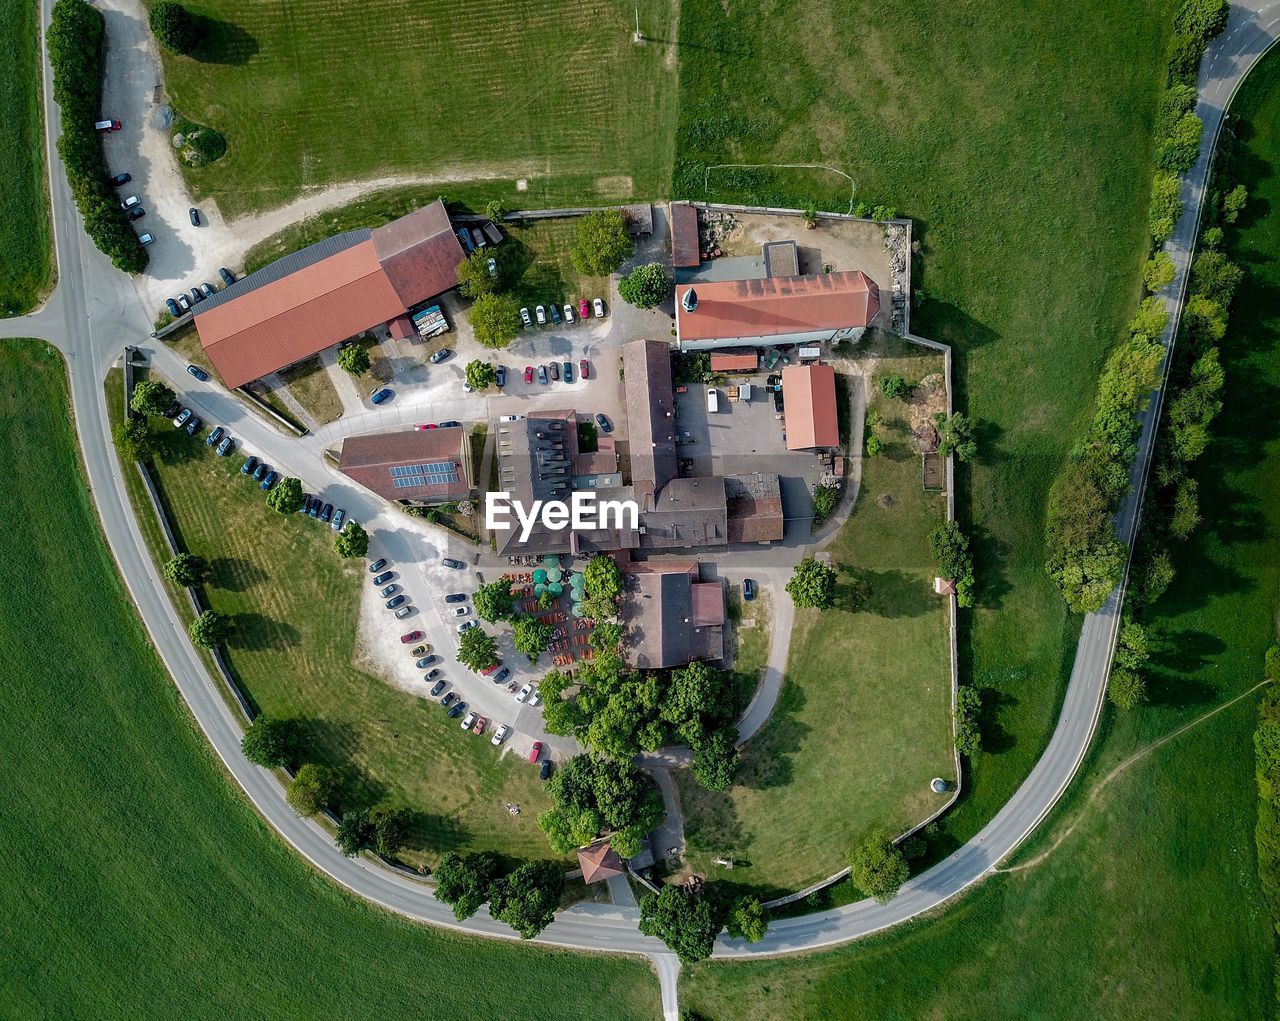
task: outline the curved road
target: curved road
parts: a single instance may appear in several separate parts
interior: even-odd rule
[[[67,357],[74,410],[87,474],[106,535],[121,572],[160,655],[208,740],[262,815],[304,858],[351,891],[388,909],[431,924],[485,936],[515,938],[512,931],[484,914],[458,924],[424,884],[363,861],[344,858],[319,826],[297,817],[285,802],[283,789],[271,774],[248,763],[239,750],[240,727],[219,694],[170,606],[130,509],[109,432],[102,378],[128,343],[141,341],[150,331],[149,317],[130,279],[116,272],[84,235],[58,160],[50,159],[50,182],[60,283],[47,305],[29,317],[0,321],[0,336],[39,336],[52,341]],[[722,937],[716,945],[716,957],[746,957],[806,950],[856,939],[933,909],[984,877],[1041,822],[1071,781],[1089,745],[1100,712],[1117,626],[1118,591],[1101,611],[1086,617],[1059,722],[1044,754],[1015,794],[978,835],[940,864],[907,883],[891,903],[862,902],[808,916],[774,921],[764,941],[752,945]],[[1173,318],[1165,344],[1176,329],[1212,148],[1228,102],[1244,76],[1280,33],[1280,2],[1244,1],[1233,6],[1229,27],[1212,46],[1201,68],[1199,112],[1205,123],[1205,147],[1183,190],[1187,209],[1167,247],[1179,272],[1168,302]],[[662,978],[664,1012],[674,1017],[677,964],[663,945],[638,933],[636,910],[583,904],[563,913],[539,938],[539,942],[585,950],[648,954]],[[1122,539],[1131,541],[1152,448],[1159,403],[1157,399],[1144,417],[1140,453],[1130,475],[1135,488],[1116,520]],[[59,124],[46,62],[45,84],[47,151],[52,157]],[[287,438],[270,439],[282,463],[298,456]],[[52,0],[44,0],[46,24]]]

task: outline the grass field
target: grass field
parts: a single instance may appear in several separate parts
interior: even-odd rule
[[[282,517],[266,507],[259,489],[238,475],[240,457],[218,458],[210,448],[161,422],[155,429],[158,438],[157,475],[180,536],[187,548],[210,559],[215,576],[205,592],[211,606],[236,618],[237,632],[229,648],[229,659],[245,690],[260,708],[276,716],[300,718],[312,759],[336,766],[342,778],[342,806],[368,806],[380,801],[404,805],[417,812],[411,843],[402,856],[410,862],[435,861],[448,849],[486,848],[529,857],[548,857],[549,851],[535,820],[538,811],[549,805],[533,770],[509,757],[501,762],[486,742],[461,741],[438,707],[358,669],[356,623],[363,562],[343,564],[332,552],[330,532],[299,516]],[[167,558],[157,529],[143,532],[157,558]],[[136,482],[129,480],[131,496],[142,517],[150,511]],[[507,802],[519,802],[526,811],[514,818],[504,810]],[[179,612],[189,613],[184,601],[178,600]]]
[[[0,835],[6,852],[0,874],[0,919],[8,948],[0,961],[0,1015],[10,1019],[56,1017],[68,1019],[380,1017],[446,1020],[482,1016],[597,1017],[601,997],[619,1018],[652,1019],[658,1010],[657,986],[643,964],[617,957],[590,958],[438,933],[366,906],[316,876],[274,837],[232,789],[160,665],[118,581],[79,469],[62,363],[46,345],[0,341],[0,419],[10,440],[0,452],[10,526],[0,536],[0,673],[6,680],[0,728],[6,779],[0,794]],[[67,668],[50,669],[50,648]],[[68,549],[75,549],[75,571],[67,571]]]
[[[675,96],[674,6],[666,0],[641,0],[638,13],[646,35],[663,41],[634,45],[636,4],[616,0],[458,5],[432,0],[385,0],[374,5],[352,5],[323,0],[294,5],[198,0],[190,7],[216,24],[198,59],[165,55],[165,76],[174,104],[192,119],[216,128],[227,138],[227,154],[206,169],[185,171],[197,198],[215,200],[226,217],[276,206],[312,189],[337,182],[405,175],[437,181],[436,192],[452,190],[454,182],[493,179],[488,191],[516,205],[545,206],[568,200],[616,201],[664,193],[670,180]],[[528,181],[527,192],[516,192],[516,179]]]
[[[317,425],[322,425],[341,417],[343,410],[342,402],[320,358],[315,356],[282,370],[279,374],[294,398],[311,416]]]
[[[997,877],[932,921],[834,953],[755,966],[698,967],[682,989],[682,1003],[716,1019],[845,1017],[983,1019],[1088,1017],[1121,1021],[1146,1017],[1249,1018],[1273,1016],[1273,939],[1257,878],[1253,831],[1256,799],[1252,742],[1257,694],[1248,696],[1136,761],[1098,791],[1099,781],[1125,759],[1254,686],[1259,679],[1263,651],[1274,638],[1280,590],[1280,429],[1275,412],[1280,403],[1280,221],[1267,214],[1280,200],[1280,54],[1274,54],[1253,73],[1231,111],[1250,123],[1245,156],[1251,205],[1228,243],[1233,258],[1248,268],[1221,352],[1228,379],[1213,444],[1198,463],[1203,525],[1176,553],[1177,581],[1154,609],[1151,704],[1130,715],[1109,712],[1086,774],[1047,828],[1015,860],[1035,866]]]
[[[932,592],[933,567],[927,533],[946,517],[942,495],[922,492],[919,456],[908,446],[902,404],[877,397],[871,404],[884,418],[885,453],[864,461],[861,491],[849,519],[830,549],[841,571],[836,609],[798,612],[782,696],[767,727],[744,748],[741,782],[722,795],[701,789],[685,772],[678,773],[690,864],[703,875],[718,872],[710,859],[727,855],[746,865],[733,871],[732,881],[772,894],[794,890],[842,868],[844,852],[869,830],[882,825],[897,833],[927,816],[937,802],[927,785],[933,776],[953,777],[946,603]],[[941,357],[886,337],[878,349],[880,372],[899,371],[913,382],[942,368]]]
[[[31,310],[50,285],[52,269],[51,254],[52,242],[44,161],[39,54],[38,5],[28,2],[6,3],[0,22],[0,60],[6,71],[0,78],[0,108],[6,112],[0,123],[0,256],[0,316],[18,315]]]
[[[989,743],[997,752],[981,756],[966,781],[966,797],[944,826],[965,840],[1005,801],[1044,747],[1056,716],[1079,629],[1043,572],[1043,528],[1047,488],[1090,410],[1096,374],[1137,299],[1138,268],[1145,255],[1145,218],[1150,177],[1150,133],[1157,91],[1164,84],[1164,44],[1172,0],[999,3],[993,0],[923,5],[905,0],[818,0],[804,6],[804,30],[798,30],[796,7],[687,0],[682,6],[679,124],[673,192],[689,197],[847,208],[850,185],[832,174],[714,171],[704,192],[705,167],[725,163],[819,162],[839,167],[856,179],[858,199],[889,204],[914,219],[922,250],[912,281],[928,298],[912,315],[913,331],[955,345],[957,404],[978,419],[982,463],[959,473],[959,517],[975,535],[979,606],[961,626],[962,675],[1000,702]]]

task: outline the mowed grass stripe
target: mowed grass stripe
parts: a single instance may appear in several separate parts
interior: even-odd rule
[[[658,1011],[658,986],[642,963],[619,957],[591,958],[441,933],[371,908],[318,877],[279,842],[229,784],[160,665],[113,570],[79,467],[62,361],[50,347],[36,341],[0,341],[0,472],[6,481],[0,500],[9,524],[0,534],[0,754],[6,777],[0,792],[0,924],[7,945],[0,959],[0,1017],[92,1020],[376,1017],[449,1021],[462,1017],[598,1017],[602,1001],[618,1019],[651,1019]]]

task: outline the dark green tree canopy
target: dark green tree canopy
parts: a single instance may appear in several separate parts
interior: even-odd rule
[[[304,504],[304,495],[301,482],[298,478],[289,477],[282,480],[268,492],[266,500],[268,506],[279,513],[284,514],[295,514]]]
[[[181,587],[190,587],[200,584],[208,577],[209,565],[203,557],[187,552],[183,552],[176,555],[163,565],[162,572],[170,582]]]
[[[249,761],[265,768],[275,768],[287,766],[292,758],[295,747],[295,727],[291,721],[277,719],[261,712],[254,720],[243,736],[241,745],[243,753]]]
[[[793,577],[786,584],[785,589],[791,596],[796,607],[826,609],[834,605],[834,601],[837,572],[833,567],[822,563],[813,557],[805,557],[794,569]]]
[[[203,22],[179,3],[165,1],[152,5],[149,16],[150,28],[157,39],[166,49],[179,54],[189,54],[198,46],[202,39],[204,32]]]
[[[641,917],[639,928],[642,933],[661,939],[674,952],[684,964],[692,964],[710,957],[715,938],[721,927],[708,899],[680,887],[667,885],[658,894],[646,893],[640,901]]]
[[[872,897],[881,903],[886,903],[894,897],[903,883],[909,878],[909,868],[905,855],[893,844],[889,835],[884,832],[877,832],[870,835],[853,853],[850,858],[851,873],[850,877],[855,886],[864,894]]]
[[[334,550],[340,558],[347,559],[358,558],[366,556],[369,548],[369,537],[365,529],[358,523],[349,519],[334,539]]]
[[[493,917],[508,924],[519,933],[522,939],[531,939],[550,924],[564,890],[565,874],[563,866],[554,861],[531,861],[523,864],[510,874],[493,882],[489,889],[489,909]]]
[[[394,856],[404,844],[409,834],[412,821],[412,813],[406,808],[380,807],[374,811],[372,819],[375,831],[373,848],[378,854],[389,857]]]
[[[375,829],[367,810],[345,812],[342,816],[335,837],[335,842],[344,856],[354,858],[361,852],[372,848],[375,840]]]
[[[341,349],[338,353],[337,360],[339,365],[352,376],[357,377],[362,376],[371,369],[371,360],[367,350],[361,343],[351,343]]]
[[[500,579],[479,587],[473,595],[472,600],[477,615],[486,622],[495,623],[500,620],[510,619],[513,615],[515,600],[511,593],[510,583]]]
[[[455,917],[460,921],[472,916],[488,899],[491,884],[501,875],[501,865],[496,855],[490,852],[481,852],[464,855],[450,851],[441,860],[434,873],[436,884],[435,894],[438,899],[452,907]]]
[[[153,438],[146,420],[129,418],[117,423],[113,428],[113,441],[123,462],[140,462],[149,460],[153,453]]]
[[[619,293],[624,300],[640,309],[649,309],[654,308],[666,301],[672,292],[673,281],[664,266],[658,263],[650,263],[638,267],[622,278],[619,284]]]
[[[188,624],[189,636],[195,645],[210,649],[223,643],[230,635],[234,629],[233,621],[226,615],[214,610],[206,610]]]
[[[581,273],[592,276],[607,276],[617,270],[634,253],[634,247],[623,216],[619,210],[598,210],[580,217],[578,221],[576,241],[570,252],[573,265]]]

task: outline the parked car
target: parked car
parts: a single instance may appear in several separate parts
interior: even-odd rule
[[[538,326],[544,326],[547,321],[546,311],[544,305],[538,304],[535,309],[535,315]]]
[[[216,451],[219,456],[227,456],[230,452],[234,444],[233,438],[228,434],[219,444]]]
[[[426,656],[419,659],[415,662],[415,669],[425,670],[429,668],[433,663],[437,661],[437,657],[433,656]]]
[[[429,359],[432,364],[438,364],[448,358],[452,353],[451,349],[446,347],[438,350],[431,355]]]
[[[756,593],[756,586],[752,579],[748,578],[743,580],[742,587],[743,599],[746,601],[754,600]]]
[[[563,378],[566,383],[573,383],[573,367],[571,361],[567,360],[563,362]]]
[[[439,696],[448,684],[445,680],[441,679],[436,682],[431,689],[430,694],[433,697]]]
[[[333,514],[331,527],[333,531],[341,531],[345,517],[345,510],[341,509],[336,509]]]
[[[140,198],[136,195],[131,195],[120,202],[121,208],[126,211],[136,206],[140,205]]]
[[[182,408],[182,406],[177,400],[173,400],[167,407],[163,417],[172,419],[171,418],[175,417]]]
[[[471,628],[478,626],[476,621],[473,619],[468,619],[457,625],[456,631],[460,635]]]
[[[515,422],[523,419],[525,416],[518,414],[511,414],[500,416],[499,421],[504,423]]]
[[[496,258],[490,257],[487,261],[487,269],[490,276],[496,279],[497,275],[497,267]]]
[[[197,431],[202,427],[202,419],[198,416],[194,416],[187,422],[186,431],[188,435],[194,436]]]
[[[447,714],[448,718],[456,718],[464,713],[467,709],[467,704],[463,702],[459,702],[450,709]]]
[[[587,359],[584,358],[580,360],[579,365],[580,378],[585,380],[590,378],[590,366]]]
[[[451,691],[444,695],[441,701],[442,706],[447,707],[455,701],[457,694]]]
[[[182,311],[186,312],[190,310],[192,306],[190,299],[184,294],[177,297],[177,302]]]
[[[272,470],[267,475],[260,484],[260,489],[264,491],[269,491],[279,480],[281,476],[278,471]]]
[[[395,611],[394,615],[396,619],[406,619],[413,611],[413,607],[410,605],[406,605],[401,607]]]
[[[401,640],[402,644],[408,644],[419,641],[424,637],[424,633],[420,630],[414,630],[401,636]]]
[[[380,590],[380,596],[385,599],[393,595],[398,591],[399,587],[397,584],[393,583],[386,586]]]
[[[388,388],[377,388],[370,395],[371,402],[375,405],[379,405],[389,400],[394,396],[394,392]]]
[[[271,470],[269,465],[264,461],[258,464],[252,475],[253,480],[257,482],[261,482]]]
[[[510,672],[509,668],[503,667],[492,677],[493,683],[498,684],[504,683],[510,676]]]
[[[415,424],[414,429],[417,431],[424,431],[437,428],[437,423],[425,423],[423,424]]]
[[[387,584],[394,576],[394,572],[390,571],[386,571],[374,576],[371,580],[372,584],[376,586],[381,586]]]
[[[471,729],[476,720],[477,714],[473,711],[469,711],[463,718],[460,724],[460,729],[467,730]]]
[[[173,420],[173,427],[178,428],[182,428],[191,417],[193,413],[190,408],[183,408]]]
[[[192,206],[189,210],[189,218],[192,226],[201,226],[201,218],[198,209]]]
[[[556,325],[561,325],[562,319],[558,308],[555,303],[551,303],[548,307],[548,312],[552,321]]]
[[[533,327],[533,322],[528,308],[523,306],[520,310],[520,315],[524,328],[529,329]]]
[[[480,672],[485,676],[491,676],[501,665],[501,660],[494,662],[483,668]]]
[[[529,762],[532,764],[538,762],[543,747],[540,741],[533,742],[529,756]]]
[[[524,703],[532,692],[533,691],[533,687],[531,683],[525,683],[515,696],[515,700],[519,703]]]
[[[491,744],[498,746],[506,739],[510,732],[510,727],[505,724],[501,724],[491,737]]]
[[[549,372],[552,380],[559,381],[560,377],[559,364],[553,361],[549,366]]]
[[[469,607],[465,605],[460,605],[452,608],[452,615],[458,617],[467,616],[469,613]]]
[[[253,473],[259,464],[259,460],[254,454],[247,457],[240,470],[241,475],[249,475]]]
[[[111,178],[109,183],[113,186],[118,187],[128,183],[132,180],[131,175],[126,172],[115,175]]]
[[[213,296],[216,292],[212,285],[207,282],[205,282],[200,285],[201,292],[206,299]]]
[[[574,311],[571,304],[567,303],[563,305],[563,315],[566,324],[571,325],[574,323]]]
[[[464,593],[450,593],[443,598],[446,603],[458,603],[463,602],[467,599],[467,595]]]
[[[153,234],[148,233],[143,233],[138,236],[139,243],[144,246],[152,244],[154,240]]]
[[[388,609],[394,609],[404,604],[407,600],[407,596],[400,594],[386,601],[385,606]]]
[[[122,124],[120,120],[116,119],[103,119],[95,122],[95,129],[102,132],[112,132],[121,130]]]
[[[467,567],[463,562],[450,558],[442,558],[443,565],[450,568],[458,570],[463,570]]]
[[[579,305],[579,315],[581,319],[585,320],[589,318],[590,312],[590,308],[587,299],[581,298]]]
[[[204,296],[202,292],[197,288],[193,287],[190,292],[193,302],[194,303],[198,303],[203,300]]]
[[[500,389],[505,387],[506,383],[506,367],[502,365],[498,365],[495,369],[495,380],[496,386]]]
[[[540,384],[545,385],[548,383],[548,373],[546,365],[540,365],[538,368],[538,379]]]
[[[226,430],[221,426],[217,426],[210,432],[205,441],[207,445],[212,446],[216,445],[226,435]]]
[[[431,668],[426,675],[426,679],[434,681],[442,676],[442,670],[439,668]]]
[[[429,643],[425,643],[414,647],[410,652],[411,657],[417,658],[426,655],[430,648]]]
[[[330,522],[334,508],[331,503],[326,503],[320,513],[320,520],[326,523]]]
[[[309,517],[315,504],[316,498],[309,494],[304,494],[304,503],[299,509],[299,513]]]
[[[593,302],[593,306],[594,316],[597,318],[603,318],[605,315],[605,307],[602,298],[596,298]]]
[[[448,420],[443,422],[439,423],[440,428],[454,428],[461,427],[462,423],[456,420]]]
[[[317,496],[312,502],[307,512],[309,517],[314,520],[318,520],[320,512],[323,506],[323,501]]]
[[[388,561],[384,558],[380,558],[369,565],[368,569],[370,573],[378,573],[387,567]]]
[[[529,384],[533,382],[534,370],[533,366],[529,365],[525,367],[524,374],[524,383]]]
[[[128,211],[127,216],[130,221],[136,221],[142,218],[146,215],[144,207],[138,206]]]
[[[168,311],[172,316],[176,317],[180,315],[181,311],[176,301],[172,298],[167,298],[165,303]]]
[[[598,413],[595,417],[598,425],[601,431],[607,434],[613,432],[613,426],[605,415]]]
[[[194,364],[190,364],[187,368],[187,372],[201,382],[207,381],[209,377],[206,371]]]
[[[227,268],[223,267],[219,269],[219,274],[225,286],[229,286],[235,282],[236,278]]]
[[[551,776],[553,765],[552,761],[548,759],[542,762],[539,772],[539,778],[542,782],[548,780]]]

